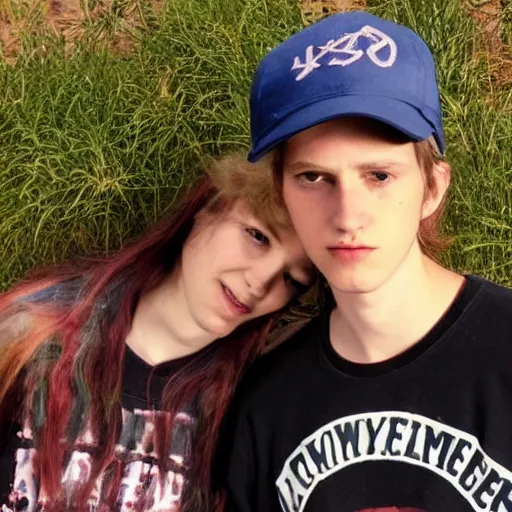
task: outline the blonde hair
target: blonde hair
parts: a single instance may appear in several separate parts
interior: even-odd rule
[[[206,173],[217,191],[207,207],[212,210],[221,205],[231,204],[240,199],[244,201],[252,213],[263,223],[271,229],[292,230],[293,226],[288,212],[280,197],[274,181],[272,161],[270,157],[264,158],[256,163],[251,163],[241,154],[230,154],[219,159],[213,160],[206,168]]]
[[[442,221],[445,211],[447,199],[446,193],[439,206],[431,215],[420,222],[418,234],[418,241],[422,252],[434,260],[438,260],[442,254],[451,245],[451,239],[442,232]],[[436,164],[442,161],[442,157],[435,146],[434,146],[429,139],[413,143],[414,147],[416,158],[424,176],[426,191],[426,195],[425,199],[431,194],[435,194],[437,187],[434,175]]]

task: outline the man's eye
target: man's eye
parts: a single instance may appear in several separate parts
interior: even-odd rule
[[[321,181],[323,177],[319,174],[314,172],[305,172],[298,175],[298,179],[305,182],[310,183],[317,183]]]
[[[389,177],[389,174],[388,174],[384,172],[374,172],[373,175],[377,181],[382,182],[386,181]]]
[[[266,245],[269,243],[269,239],[264,233],[259,230],[255,228],[246,228],[245,230],[248,235],[256,242],[261,245]]]

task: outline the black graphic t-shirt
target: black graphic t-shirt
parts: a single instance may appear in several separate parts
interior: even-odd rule
[[[512,512],[512,291],[474,276],[468,276],[464,288],[444,316],[423,339],[407,351],[390,360],[374,364],[355,364],[341,358],[331,346],[328,335],[328,316],[314,320],[302,331],[256,364],[244,382],[227,429],[222,451],[230,454],[226,460],[220,455],[220,468],[226,470],[230,512],[444,512],[471,511]]]
[[[179,512],[182,494],[186,480],[186,467],[192,446],[192,438],[195,416],[192,409],[178,413],[175,421],[169,454],[169,470],[166,475],[160,475],[153,439],[155,415],[165,414],[157,409],[166,381],[193,356],[185,357],[153,367],[146,363],[127,347],[121,400],[122,412],[122,427],[115,451],[116,458],[122,461],[122,477],[116,503],[116,511],[130,511]],[[0,512],[24,511],[29,512],[39,510],[45,503],[44,491],[40,489],[34,473],[33,464],[36,454],[30,428],[15,423],[5,432],[0,453]],[[85,480],[89,474],[94,455],[95,441],[89,428],[85,428],[78,437],[63,474],[62,487],[64,491]],[[100,510],[103,501],[102,486],[104,475],[100,475],[88,501],[90,511]]]

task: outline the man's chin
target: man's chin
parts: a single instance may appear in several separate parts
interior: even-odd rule
[[[373,279],[369,276],[352,276],[348,278],[336,278],[328,282],[334,294],[361,295],[373,292],[382,284],[379,280]]]

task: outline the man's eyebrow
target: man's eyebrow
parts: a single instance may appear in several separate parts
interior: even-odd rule
[[[306,170],[313,171],[319,171],[332,173],[336,172],[336,169],[306,161],[301,160],[293,163],[293,164],[285,166],[285,171],[290,172],[302,171]]]
[[[398,168],[407,166],[406,162],[399,160],[394,160],[385,159],[379,160],[365,162],[361,162],[351,165],[351,167],[361,170],[373,170],[377,169],[382,170],[393,168]],[[338,172],[336,168],[321,165],[311,162],[301,160],[285,167],[285,172],[310,171],[312,172],[317,171],[328,173],[336,173]]]
[[[372,170],[379,169],[383,170],[387,169],[404,167],[408,165],[406,162],[398,160],[375,160],[377,161],[363,162],[359,163],[355,165],[356,168],[362,170]]]

